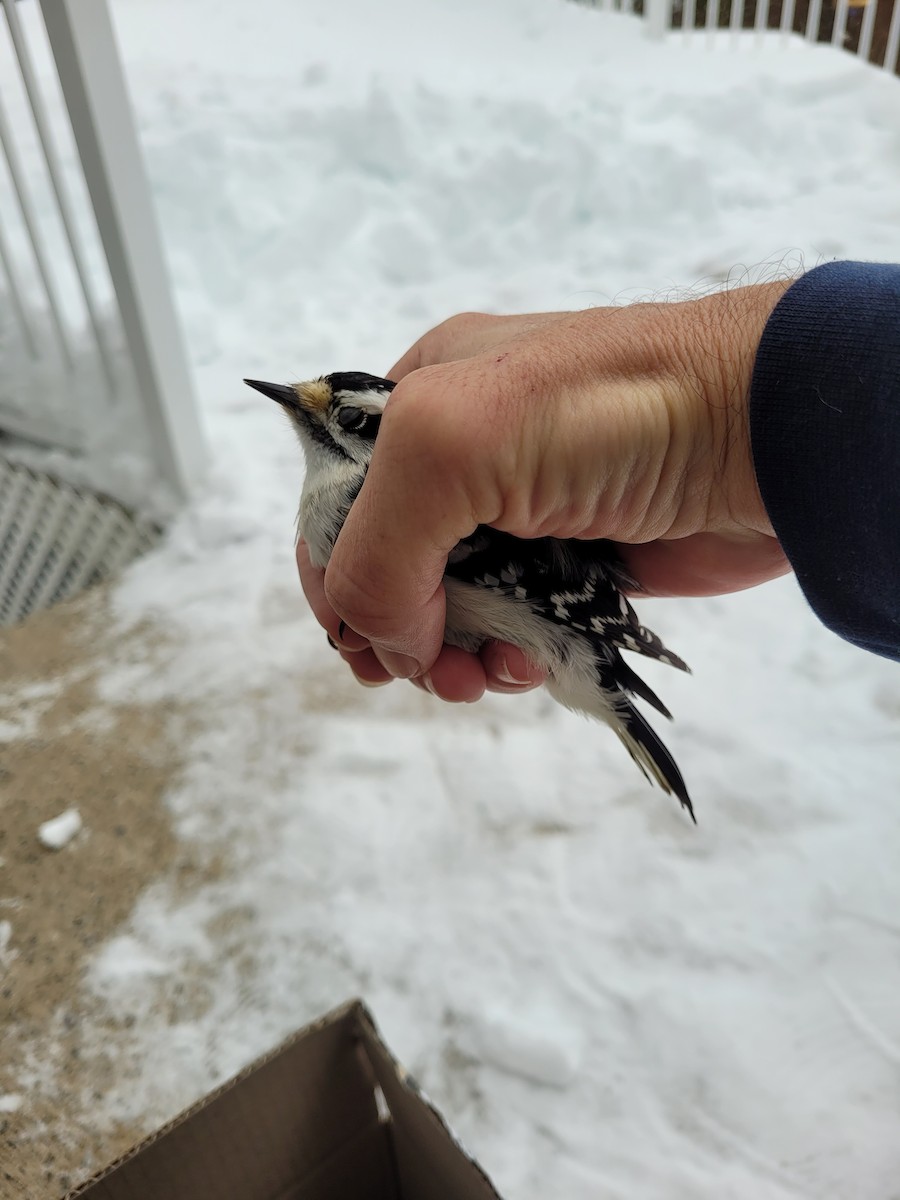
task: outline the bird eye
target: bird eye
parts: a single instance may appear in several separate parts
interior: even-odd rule
[[[344,431],[356,433],[368,438],[373,438],[377,432],[381,414],[368,412],[354,406],[345,405],[340,408],[337,415],[337,422]]]
[[[353,431],[361,427],[366,415],[361,409],[350,406],[343,406],[338,413],[338,422],[342,429]]]

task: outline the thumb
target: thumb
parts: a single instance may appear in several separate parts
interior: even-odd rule
[[[460,412],[445,419],[443,367],[414,373],[415,385],[399,384],[387,405],[366,479],[337,540],[325,576],[325,592],[334,610],[354,630],[367,638],[388,670],[402,678],[427,672],[441,650],[445,621],[445,596],[442,580],[448,556],[457,542],[488,517],[474,510],[466,481],[472,471],[472,437],[461,429]]]

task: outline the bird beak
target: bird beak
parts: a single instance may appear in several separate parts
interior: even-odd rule
[[[255,380],[243,379],[246,384],[283,406],[296,409],[298,399],[296,391],[293,387]]]

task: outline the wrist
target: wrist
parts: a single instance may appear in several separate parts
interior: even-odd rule
[[[691,303],[696,309],[691,315],[693,334],[687,385],[695,396],[694,403],[704,407],[711,432],[711,464],[709,528],[741,529],[774,537],[774,531],[760,493],[753,462],[750,433],[749,399],[754,364],[761,337],[774,308],[793,280],[783,280],[724,292]]]

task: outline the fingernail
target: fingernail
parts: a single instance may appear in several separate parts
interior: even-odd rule
[[[406,655],[396,652],[384,650],[376,650],[376,656],[383,666],[396,678],[407,679],[419,674],[421,670],[420,664],[414,659]]]
[[[497,672],[497,678],[503,683],[514,686],[523,686],[531,683],[531,678],[518,678],[511,671],[507,660],[503,659],[502,665]]]
[[[357,633],[342,620],[340,620],[338,628],[338,638],[340,642],[340,649],[348,651],[355,652],[368,648],[369,644],[367,640],[361,635]]]
[[[329,646],[335,650],[339,650],[337,645],[330,635],[326,635]]]
[[[439,698],[429,672],[412,681],[415,683],[419,684],[429,693],[434,697]]]
[[[356,676],[356,681],[362,686],[366,688],[373,689],[380,688],[388,685],[393,680],[371,681],[363,680]]]

